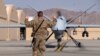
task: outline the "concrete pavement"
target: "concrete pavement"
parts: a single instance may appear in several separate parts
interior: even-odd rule
[[[79,39],[80,43],[81,41],[84,47],[83,48],[79,48],[75,47],[75,44],[71,41],[69,41],[66,45],[66,47],[62,50],[64,51],[57,53],[58,52],[54,52],[56,44],[56,41],[52,41],[50,40],[45,44],[48,44],[48,47],[46,51],[46,56],[100,56],[100,40],[80,40]],[[32,50],[30,46],[30,42],[28,41],[0,41],[0,56],[32,56]]]

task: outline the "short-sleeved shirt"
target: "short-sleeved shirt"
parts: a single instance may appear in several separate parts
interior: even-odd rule
[[[60,16],[57,18],[57,22],[55,26],[54,25],[52,29],[55,30],[65,30],[66,28],[66,23],[67,25],[66,20],[64,16]]]

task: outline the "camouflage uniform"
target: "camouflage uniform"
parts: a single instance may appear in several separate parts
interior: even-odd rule
[[[50,28],[55,25],[55,21],[54,20],[52,21],[45,20],[47,18],[43,17],[40,17],[42,18],[35,17],[35,19],[30,22],[26,21],[25,20],[26,26],[31,27],[33,27],[33,34],[34,32],[38,27],[43,20],[44,20],[44,21],[40,28],[38,30],[36,34],[35,33],[35,37],[32,38],[35,38],[36,41],[34,45],[33,43],[34,48],[33,46],[33,56],[36,56],[34,55],[39,56],[44,56],[45,48],[46,50],[45,44],[45,40],[47,36],[48,30],[47,32],[47,28],[49,28],[50,26]]]

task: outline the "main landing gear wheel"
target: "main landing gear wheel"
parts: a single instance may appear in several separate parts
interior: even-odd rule
[[[81,42],[78,42],[77,45],[77,47],[82,47]]]

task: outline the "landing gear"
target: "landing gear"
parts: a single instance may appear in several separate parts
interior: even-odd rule
[[[81,48],[82,47],[81,42],[80,42],[76,40],[65,30],[65,31],[73,42],[75,43],[77,47]],[[68,40],[65,41],[67,42],[61,43],[63,44],[59,46],[61,47],[57,48],[57,52],[58,52],[62,51],[65,46],[68,42]]]
[[[55,52],[59,52],[59,48],[62,46],[58,45],[57,46],[57,47],[55,51]]]
[[[82,47],[81,42],[78,42],[77,45],[77,47]]]
[[[77,47],[81,48],[82,46],[81,42],[78,41],[71,36],[67,31],[66,29],[65,31],[70,38],[75,44]],[[58,46],[57,47],[55,51],[57,52],[61,52],[65,46],[68,42],[70,40],[67,40]],[[46,41],[52,36],[53,32],[52,32],[46,40]]]

